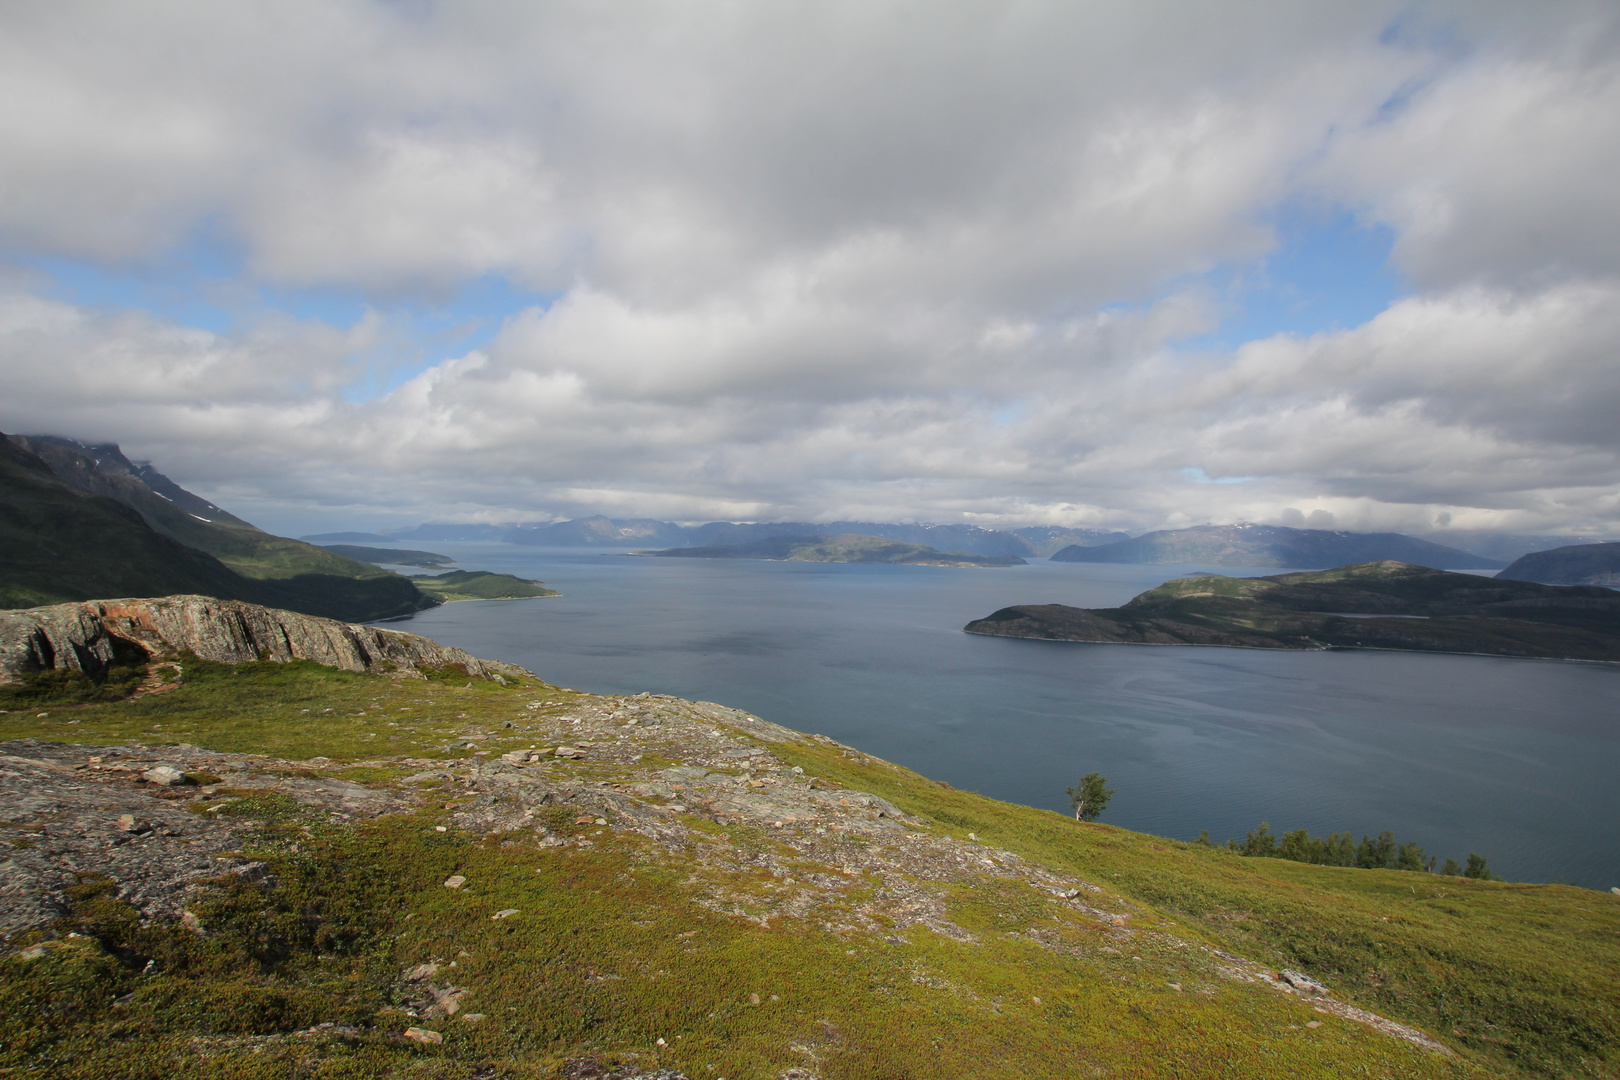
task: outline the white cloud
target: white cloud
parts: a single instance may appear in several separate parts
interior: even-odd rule
[[[493,276],[556,298],[510,317],[494,339],[362,405],[344,398],[404,325],[372,313],[350,327],[263,314],[232,333],[209,333],[138,312],[73,307],[19,268],[0,276],[0,426],[116,439],[244,512],[287,516],[300,499],[409,517],[540,517],[604,511],[684,517],[899,517],[1138,526],[1247,518],[1417,529],[1449,512],[1456,527],[1611,528],[1615,509],[1620,212],[1607,190],[1620,162],[1620,24],[1607,6],[1569,3],[1527,21],[1513,4],[1061,4],[910,8],[874,3],[624,10],[595,5],[293,3],[10,6],[0,25],[0,239],[15,260],[44,255],[139,267],[178,258],[199,233],[239,245],[243,266],[230,288],[335,289],[393,311]],[[1337,202],[1388,228],[1416,292],[1363,326],[1204,355],[1186,342],[1216,326],[1219,297],[1197,275],[1262,258],[1277,242],[1268,221],[1297,200]]]

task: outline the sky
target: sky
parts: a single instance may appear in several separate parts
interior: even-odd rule
[[[428,0],[101,3],[13,0],[0,8],[0,431],[116,442],[190,489],[275,532],[392,528],[428,521],[543,521],[597,514],[677,520],[883,520],[1146,530],[1241,521],[1428,533],[1473,529],[1620,537],[1620,5],[1597,2],[966,2],[942,0],[435,3]]]

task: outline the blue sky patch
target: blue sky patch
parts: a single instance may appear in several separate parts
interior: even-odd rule
[[[1395,235],[1387,226],[1361,224],[1347,210],[1313,211],[1296,208],[1282,210],[1275,226],[1280,246],[1257,265],[1221,267],[1204,278],[1216,290],[1227,314],[1217,331],[1187,343],[1195,347],[1229,351],[1247,342],[1285,333],[1303,336],[1352,328],[1371,320],[1410,291],[1406,280],[1388,262]]]

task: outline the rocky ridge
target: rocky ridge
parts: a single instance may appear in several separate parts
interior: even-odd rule
[[[179,595],[152,599],[98,600],[0,612],[0,683],[8,683],[45,670],[75,670],[96,678],[116,664],[152,666],[173,660],[183,652],[214,662],[237,663],[264,659],[276,661],[306,660],[347,671],[403,671],[459,665],[473,678],[499,679],[530,674],[517,666],[483,660],[418,635],[328,619],[241,602],[194,595]]]

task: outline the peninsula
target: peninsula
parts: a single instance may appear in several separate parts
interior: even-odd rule
[[[427,595],[446,602],[462,600],[504,600],[548,597],[560,595],[557,591],[547,588],[541,581],[521,578],[514,575],[487,571],[451,571],[440,574],[411,575],[410,580]]]
[[[1553,586],[1442,571],[1386,561],[1258,578],[1205,575],[1169,581],[1115,609],[1084,609],[1055,604],[1006,607],[963,627],[969,634],[1075,642],[1207,645],[1281,649],[1366,648],[1620,662],[1620,593],[1600,587]]]
[[[1026,560],[1015,555],[981,555],[962,552],[941,552],[931,547],[864,535],[845,534],[836,536],[777,536],[746,544],[679,548],[634,552],[635,555],[674,558],[739,559],[835,563],[851,563],[957,567],[1002,567],[1026,564]]]

